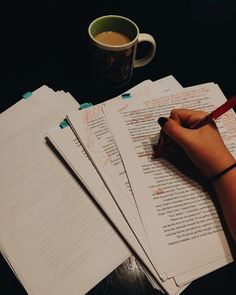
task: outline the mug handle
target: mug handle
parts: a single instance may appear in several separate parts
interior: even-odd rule
[[[138,39],[137,48],[139,44],[143,42],[147,42],[151,44],[150,50],[148,52],[143,58],[135,60],[134,63],[134,68],[136,68],[141,67],[149,63],[153,58],[155,54],[156,50],[156,43],[154,39],[151,35],[144,33],[140,33]]]

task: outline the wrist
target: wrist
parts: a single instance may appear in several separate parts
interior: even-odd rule
[[[201,169],[206,178],[210,179],[211,178],[220,173],[232,165],[236,162],[234,158],[230,152],[228,150],[227,153],[222,154],[217,156],[218,157],[212,157],[211,160],[207,161],[204,161],[202,165],[202,169]]]
[[[229,174],[233,171],[232,170],[236,169],[236,162],[233,163],[233,164],[227,167],[227,168],[216,174],[208,180],[209,181],[207,182],[212,184],[222,178],[228,174]]]

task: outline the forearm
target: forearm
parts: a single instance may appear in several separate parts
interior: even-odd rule
[[[230,231],[235,242],[236,244],[236,167],[235,167],[224,175],[219,178],[212,183],[214,189],[218,198],[220,205],[221,205],[225,220]]]
[[[197,129],[191,129],[183,127],[185,126],[190,126],[206,116],[206,114],[202,112],[184,109],[172,110],[169,120],[165,118],[160,118],[158,122],[167,136],[174,140],[185,152],[198,169],[207,179],[211,179],[213,176],[217,175],[235,163],[235,159],[226,146],[214,122]],[[213,187],[220,203],[225,220],[235,242],[236,242],[236,167],[235,167],[212,182]]]

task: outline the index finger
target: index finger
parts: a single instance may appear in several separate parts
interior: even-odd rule
[[[187,126],[192,125],[192,124],[206,116],[208,113],[204,111],[198,111],[190,109],[181,108],[179,109],[175,109],[171,111],[170,118],[174,120],[180,124],[181,125],[185,125]]]

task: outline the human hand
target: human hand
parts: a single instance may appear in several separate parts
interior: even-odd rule
[[[161,117],[158,121],[162,128],[162,131],[180,147],[181,147],[189,158],[198,168],[205,177],[209,178],[223,170],[234,163],[235,161],[233,157],[225,145],[214,121],[197,129],[191,129],[187,128],[207,115],[207,113],[202,111],[197,111],[186,109],[176,109],[171,112],[169,119]]]

